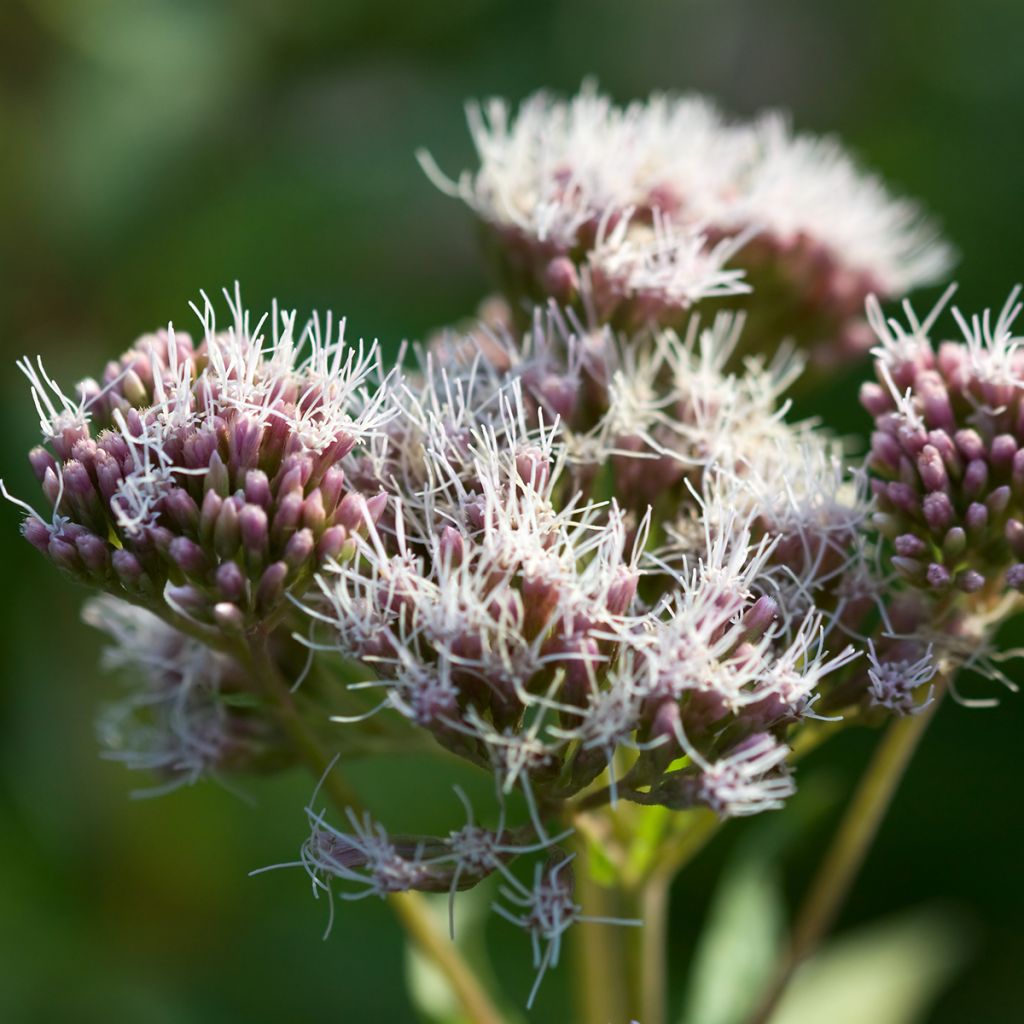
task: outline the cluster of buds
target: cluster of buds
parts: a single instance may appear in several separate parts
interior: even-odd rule
[[[352,554],[355,536],[382,511],[384,498],[349,487],[341,462],[376,430],[386,416],[381,392],[371,397],[368,386],[377,366],[376,350],[346,347],[341,326],[334,337],[329,320],[324,333],[316,319],[297,333],[294,313],[277,313],[252,325],[237,296],[230,300],[235,320],[226,331],[218,331],[211,303],[199,311],[205,330],[200,344],[172,329],[142,338],[104,372],[103,381],[84,380],[71,399],[46,375],[41,363],[22,362],[39,414],[44,443],[29,455],[51,511],[47,517],[29,510],[23,529],[26,538],[63,570],[91,585],[161,611],[169,607],[192,622],[236,630],[273,617],[289,592],[301,590],[326,561]]]
[[[989,312],[969,319],[953,310],[964,339],[933,345],[929,336],[942,304],[921,324],[908,307],[908,326],[883,318],[877,306],[872,306],[872,322],[880,341],[875,353],[878,382],[863,385],[860,400],[876,421],[869,460],[878,510],[873,521],[889,543],[890,563],[904,581],[944,602],[983,608],[1010,592],[1024,589],[1024,356],[1011,329],[1020,309],[1017,288],[995,318]]]
[[[816,359],[834,362],[864,349],[868,337],[861,315],[866,295],[895,296],[941,277],[950,263],[950,252],[914,203],[892,197],[879,179],[863,172],[834,140],[796,134],[781,115],[767,114],[748,124],[730,123],[704,98],[658,95],[620,109],[589,85],[566,103],[541,93],[526,100],[514,114],[501,99],[469,108],[469,121],[481,167],[450,182],[425,154],[420,160],[439,188],[463,200],[481,220],[500,269],[503,290],[517,303],[553,298],[561,304],[577,302],[594,321],[627,328],[650,324],[677,325],[698,300],[755,291],[759,333],[793,334],[815,350]]]

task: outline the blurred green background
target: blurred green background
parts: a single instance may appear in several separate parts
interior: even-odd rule
[[[662,88],[705,90],[740,115],[775,105],[790,108],[801,128],[837,132],[872,165],[938,213],[961,253],[959,302],[968,309],[999,304],[1023,273],[1019,236],[1024,213],[1024,5],[1012,0],[845,0],[823,4],[790,0],[435,0],[429,4],[351,0],[0,0],[0,337],[3,359],[1,472],[13,491],[36,494],[22,453],[35,441],[35,418],[14,357],[39,351],[59,380],[93,374],[145,329],[189,322],[188,299],[239,279],[253,308],[271,300],[347,313],[351,336],[378,336],[389,346],[470,312],[485,288],[467,215],[426,183],[411,154],[422,144],[452,173],[471,160],[460,108],[465,97],[499,93],[518,98],[542,84],[569,92],[591,73],[621,101]],[[320,942],[325,912],[298,871],[247,878],[248,869],[292,857],[305,829],[300,810],[310,784],[300,774],[248,785],[257,807],[209,785],[144,803],[127,799],[135,780],[96,755],[91,718],[97,699],[118,689],[96,669],[99,641],[77,619],[82,598],[17,537],[18,514],[2,513],[3,683],[0,693],[0,1020],[11,1022],[411,1021],[417,1018],[403,991],[404,955],[398,930],[377,901],[342,908],[332,937]],[[1010,695],[994,712],[942,707],[840,922],[845,930],[924,906],[966,939],[964,963],[923,1019],[951,1024],[1018,1021],[1024,993],[1024,886],[1019,871],[1024,830],[1024,700]],[[801,775],[818,777],[788,811],[810,824],[784,857],[782,880],[791,896],[799,892],[874,737],[853,733],[822,751]],[[399,830],[452,825],[456,804],[429,768],[412,761],[361,765],[354,774],[383,819]],[[677,887],[671,926],[674,1004],[681,1006],[688,962],[721,865],[735,843],[760,844],[764,825],[739,823],[699,859]],[[485,924],[499,976],[513,997],[529,987],[526,942],[496,919]],[[848,378],[810,400],[843,432],[865,430]],[[569,1021],[566,975],[549,975],[533,1020]],[[914,968],[909,944],[891,957],[888,971]]]

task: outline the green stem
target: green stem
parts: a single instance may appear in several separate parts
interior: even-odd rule
[[[633,894],[630,902],[634,915],[644,923],[638,928],[631,928],[628,936],[629,952],[631,1013],[630,1018],[649,1024],[664,1024],[667,1019],[667,952],[669,899],[671,884],[678,869],[671,865],[664,869],[658,869],[648,876]]]
[[[936,683],[936,698],[928,708],[918,714],[898,719],[890,725],[867,769],[813,880],[796,919],[788,952],[764,1000],[750,1024],[768,1024],[795,970],[814,953],[833,924],[850,890],[912,757],[940,702],[945,680]]]
[[[315,777],[322,780],[322,789],[343,817],[349,808],[358,811],[361,801],[337,770],[332,769],[333,758],[324,750],[318,737],[298,711],[294,697],[268,651],[266,632],[255,631],[249,636],[247,664],[262,687],[275,713],[276,719]],[[435,927],[423,897],[417,892],[388,895],[388,903],[412,940],[447,981],[471,1024],[502,1024],[503,1018],[453,942],[440,935]]]

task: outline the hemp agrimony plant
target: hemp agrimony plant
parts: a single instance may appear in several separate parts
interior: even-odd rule
[[[306,763],[316,781],[302,837],[280,826],[317,892],[349,900],[382,896],[447,981],[467,1020],[500,1021],[492,993],[430,916],[419,893],[448,894],[454,930],[459,892],[495,878],[494,911],[532,942],[537,989],[577,922],[625,926],[621,936],[589,946],[579,1020],[665,1020],[665,906],[671,879],[726,819],[780,809],[795,789],[797,757],[849,724],[884,725],[888,733],[809,894],[754,1021],[767,1019],[792,970],[825,934],[929,714],[966,664],[1001,679],[990,637],[1024,590],[1024,357],[1013,334],[1017,291],[996,316],[951,313],[956,341],[936,332],[951,289],[928,316],[887,317],[880,304],[944,276],[952,254],[914,204],[894,197],[833,141],[798,134],[777,114],[734,124],[703,99],[660,96],[620,109],[587,86],[568,103],[537,94],[514,112],[499,100],[468,111],[480,166],[451,181],[422,153],[427,175],[476,216],[498,290],[465,325],[439,333],[388,366],[376,345],[348,344],[341,324],[275,309],[257,319],[229,292],[226,323],[203,293],[195,335],[169,328],[143,337],[100,375],[65,392],[37,361],[23,360],[44,442],[28,456],[44,493],[42,511],[22,501],[24,537],[64,573],[95,590],[84,617],[111,638],[105,661],[130,671],[131,690],[99,718],[105,754],[146,775],[143,793]],[[447,835],[406,835],[376,818],[344,781],[346,760],[422,745],[493,778],[493,803],[474,807],[460,789]],[[792,422],[786,393],[871,350],[877,380],[860,391],[874,428],[868,457],[853,460],[819,422]]]

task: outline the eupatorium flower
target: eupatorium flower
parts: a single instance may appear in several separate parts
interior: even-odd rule
[[[470,127],[481,165],[450,182],[423,153],[420,160],[438,187],[466,202],[486,227],[490,247],[497,255],[505,292],[535,301],[546,295],[566,303],[581,294],[592,316],[622,326],[675,322],[700,298],[746,291],[752,283],[760,296],[755,308],[761,325],[780,334],[792,332],[816,347],[818,357],[835,360],[866,345],[859,312],[868,293],[895,296],[941,277],[950,263],[950,251],[913,202],[892,197],[878,178],[861,170],[836,141],[794,133],[784,117],[769,113],[748,124],[730,122],[704,98],[660,95],[619,108],[589,84],[568,102],[538,92],[514,111],[501,99],[468,107]]]

